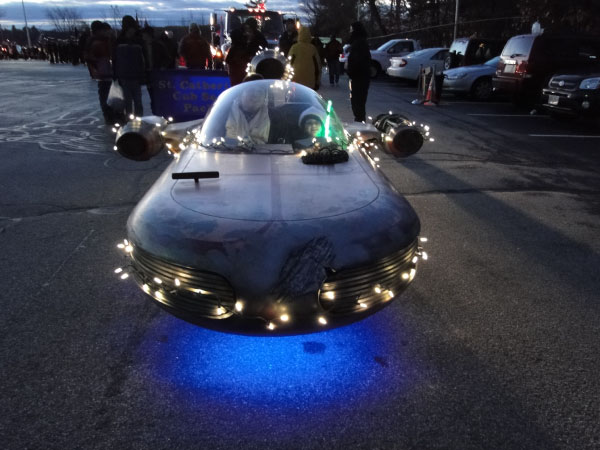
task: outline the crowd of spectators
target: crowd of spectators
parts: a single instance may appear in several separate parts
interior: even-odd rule
[[[91,77],[98,82],[99,102],[106,121],[110,123],[117,119],[106,101],[113,80],[118,81],[123,91],[125,99],[125,114],[143,115],[141,87],[146,85],[152,101],[152,85],[147,82],[150,71],[183,67],[194,69],[212,69],[214,49],[202,35],[200,27],[196,23],[189,24],[188,33],[177,43],[173,38],[173,33],[169,31],[157,33],[148,25],[143,27],[131,16],[124,16],[118,35],[107,22],[93,21],[90,29],[64,39],[43,36],[35,46],[27,47],[8,41],[3,41],[0,48],[0,59],[29,59],[46,60],[53,64],[86,64]],[[339,55],[343,48],[334,33],[326,46],[319,38],[311,35],[308,27],[297,27],[295,19],[288,19],[285,23],[285,29],[279,40],[279,48],[289,60],[293,70],[293,80],[316,90],[320,89],[322,66],[328,66],[330,85],[338,85],[340,70]],[[241,83],[246,77],[246,67],[256,53],[268,47],[267,41],[261,32],[256,18],[249,18],[242,24],[242,28],[233,30],[230,37],[230,48],[224,58],[232,86]],[[357,120],[364,120],[364,107],[370,79],[363,73],[368,67],[364,60],[369,58],[364,27],[357,22],[353,27],[350,41],[352,49],[347,72],[352,81],[350,89],[353,109]]]

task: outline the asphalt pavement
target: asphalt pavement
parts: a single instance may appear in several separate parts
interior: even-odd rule
[[[521,111],[500,100],[485,103],[444,96],[440,106],[413,105],[417,87],[385,78],[371,84],[367,106],[369,116],[392,110],[431,127],[432,138],[417,155],[402,161],[378,152],[381,169],[419,214],[430,260],[423,262],[412,285],[387,308],[359,323],[323,333],[279,338],[259,338],[224,334],[189,325],[161,311],[129,280],[120,280],[113,270],[124,262],[116,246],[125,236],[127,215],[171,160],[165,153],[143,164],[125,160],[113,151],[113,133],[102,121],[95,89],[85,67],[21,61],[0,61],[0,273],[0,441],[5,449],[124,448],[173,448],[558,449],[600,449],[600,151],[600,129],[595,122],[556,121],[539,111]],[[345,77],[338,87],[324,84],[321,90],[343,120],[352,121]]]

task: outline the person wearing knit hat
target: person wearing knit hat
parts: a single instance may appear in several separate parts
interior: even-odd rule
[[[306,136],[312,139],[317,136],[321,132],[322,132],[325,120],[325,112],[313,106],[311,106],[302,112],[299,117],[298,124],[300,128],[302,135]]]
[[[321,109],[311,106],[303,111],[298,118],[299,135],[301,138],[293,141],[293,147],[296,149],[308,149],[313,147],[315,141],[323,137],[324,133],[324,127],[326,116],[325,112]]]

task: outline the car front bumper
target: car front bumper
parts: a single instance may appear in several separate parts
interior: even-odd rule
[[[576,116],[600,116],[600,90],[590,90],[586,91],[580,90],[570,91],[548,88],[543,89],[542,99],[544,108],[551,112]]]
[[[380,310],[406,289],[415,276],[417,267],[422,252],[417,239],[401,250],[369,264],[330,272],[317,291],[285,299],[275,296],[269,291],[253,298],[238,298],[236,290],[224,276],[184,266],[157,257],[133,245],[130,251],[130,271],[139,287],[162,307],[172,314],[186,321],[212,329],[240,334],[259,335],[283,335],[307,333],[338,327],[360,320]]]

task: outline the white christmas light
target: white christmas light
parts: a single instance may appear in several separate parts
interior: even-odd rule
[[[125,250],[127,253],[131,253],[133,251],[133,247],[131,245],[127,245],[125,246]]]
[[[243,303],[242,303],[239,301],[235,303],[235,310],[239,312],[241,312],[243,309]]]
[[[127,279],[129,276],[129,274],[128,273],[124,273],[119,277],[123,280]]]
[[[220,315],[225,314],[226,310],[221,306],[220,305],[217,309],[217,314]]]
[[[422,253],[422,258],[423,260],[427,260],[428,259],[428,255],[424,250]]]
[[[175,278],[174,281],[175,286],[179,287],[181,284],[180,280],[177,278]]]
[[[419,240],[421,242],[427,242],[428,240],[428,238],[426,237],[420,237]]]
[[[378,286],[377,285],[374,289],[374,291],[378,294],[380,294],[382,292],[380,287]]]
[[[154,282],[156,282],[158,284],[162,284],[162,280],[160,278],[156,277],[153,278]]]
[[[394,296],[394,295],[393,291],[389,290],[388,293],[389,298],[393,298]]]
[[[363,302],[359,302],[359,306],[364,309],[365,308],[369,307],[368,306],[367,304]]]
[[[333,291],[329,291],[325,293],[324,296],[329,299],[333,300],[335,297],[335,293]]]
[[[401,274],[402,278],[403,279],[405,280],[409,279],[409,275],[410,277],[409,273],[405,272]]]
[[[115,269],[114,272],[115,273],[117,274],[122,272],[123,270],[123,269],[119,267],[120,268]]]
[[[321,316],[318,318],[318,322],[323,325],[326,325],[327,323],[327,319],[326,321],[325,317]]]
[[[269,330],[273,330],[275,329],[275,325],[271,322],[269,322],[267,326],[267,327]]]
[[[289,316],[288,314],[283,314],[280,316],[280,320],[283,322],[288,322],[290,317]]]
[[[143,291],[147,293],[150,293],[150,287],[146,284],[145,283],[142,287]]]

